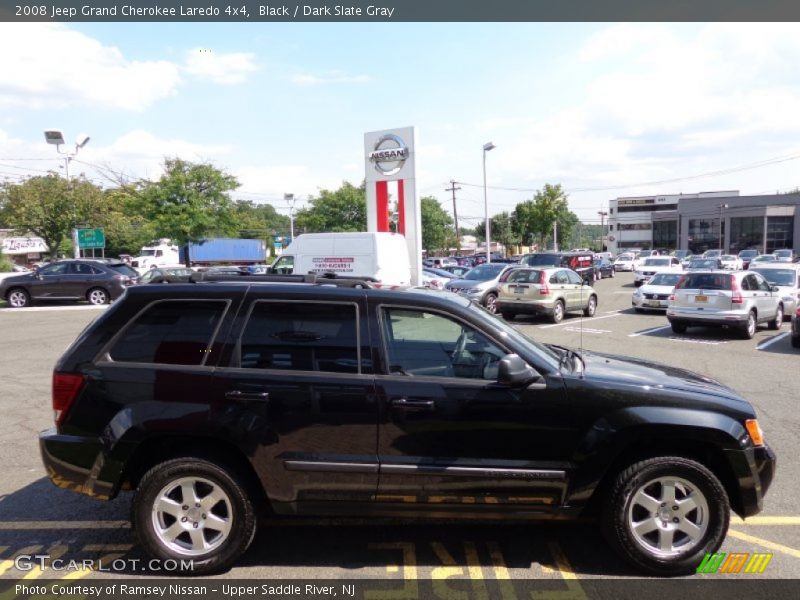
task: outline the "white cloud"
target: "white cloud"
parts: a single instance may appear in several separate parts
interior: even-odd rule
[[[229,53],[217,54],[213,50],[202,48],[195,48],[186,53],[185,71],[201,79],[208,79],[215,83],[223,85],[232,85],[244,82],[248,74],[258,70],[255,61],[255,55],[251,53]]]
[[[292,82],[299,85],[316,85],[337,84],[360,83],[367,83],[371,80],[369,76],[365,75],[349,75],[339,71],[333,71],[319,75],[307,74],[308,73],[296,74],[291,77]]]
[[[167,61],[138,61],[126,59],[116,47],[106,46],[84,34],[55,23],[0,23],[0,54],[3,58],[3,67],[0,71],[0,109],[21,106],[31,108],[58,107],[89,103],[129,110],[141,111],[160,99],[174,94],[180,81],[178,66]]]

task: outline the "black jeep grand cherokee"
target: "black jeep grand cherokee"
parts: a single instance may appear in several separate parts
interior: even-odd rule
[[[757,513],[775,472],[775,455],[764,443],[752,406],[735,392],[701,375],[649,362],[538,344],[480,307],[458,297],[431,292],[348,289],[316,285],[239,282],[134,287],[80,335],[56,366],[52,381],[56,428],[39,436],[44,462],[52,482],[101,499],[113,499],[120,489],[136,489],[131,517],[139,541],[154,558],[194,559],[194,574],[230,567],[252,542],[260,509],[281,515],[324,515],[443,516],[484,519],[573,518],[586,513],[599,514],[611,545],[641,570],[660,575],[693,572],[705,553],[717,551],[726,533],[731,508],[742,517]]]

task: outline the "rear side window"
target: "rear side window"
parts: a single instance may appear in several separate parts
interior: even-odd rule
[[[106,266],[110,269],[122,275],[134,278],[138,277],[138,272],[129,266],[125,264],[111,264]]]
[[[240,341],[240,367],[245,368],[358,373],[369,369],[359,369],[358,318],[356,305],[350,304],[284,302],[280,303],[257,301],[244,328]]]
[[[718,273],[691,273],[684,276],[682,280],[676,285],[676,289],[692,289],[715,290],[731,290],[731,275]]]
[[[114,344],[109,353],[113,360],[119,362],[131,362],[188,365],[202,365],[211,345],[215,333],[227,305],[226,301],[163,301],[150,306],[133,321]]]

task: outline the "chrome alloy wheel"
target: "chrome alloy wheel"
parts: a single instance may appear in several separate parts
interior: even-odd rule
[[[633,495],[627,513],[627,524],[635,541],[647,552],[659,558],[674,557],[691,551],[702,541],[709,527],[710,515],[708,503],[703,493],[693,484],[683,478],[675,477],[661,477],[649,481],[636,490]]]
[[[89,292],[88,296],[88,300],[91,304],[96,305],[102,305],[108,303],[108,295],[103,289],[95,288]]]
[[[28,303],[28,299],[27,294],[23,291],[18,289],[12,291],[8,296],[8,301],[10,305],[15,308],[20,308],[25,307]]]
[[[207,554],[222,545],[229,536],[233,522],[232,504],[230,499],[221,486],[207,479],[195,477],[185,477],[176,480],[163,487],[156,497],[152,509],[152,522],[155,533],[160,543],[174,552],[187,556],[199,556]]]

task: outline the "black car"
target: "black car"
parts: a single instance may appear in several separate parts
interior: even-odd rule
[[[798,307],[792,315],[791,318],[791,343],[794,348],[800,348],[800,307]]]
[[[608,277],[615,278],[615,271],[613,262],[603,257],[595,257],[593,260],[593,264],[594,274],[593,279],[596,280],[602,279]]]
[[[150,556],[191,562],[194,575],[231,566],[253,541],[258,514],[453,517],[468,519],[568,519],[597,514],[613,547],[638,568],[659,575],[694,573],[703,557],[721,547],[732,510],[744,517],[759,512],[775,471],[775,456],[763,440],[753,407],[734,391],[707,377],[651,362],[539,344],[474,303],[454,295],[428,291],[342,288],[329,285],[251,283],[242,281],[135,287],[90,325],[58,361],[53,376],[54,428],[39,434],[40,447],[48,475],[56,485],[108,500],[122,489],[134,489],[132,529]]]
[[[590,283],[595,280],[594,255],[590,252],[540,252],[523,256],[519,263],[524,266],[543,267],[561,267],[568,268],[578,273],[585,282]]]
[[[12,308],[21,308],[29,306],[35,301],[72,300],[86,300],[95,305],[105,304],[119,297],[130,286],[138,283],[138,273],[124,262],[83,259],[55,261],[26,274],[6,278],[0,281],[0,297],[4,298]]]

